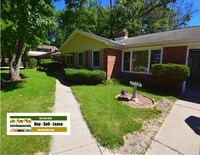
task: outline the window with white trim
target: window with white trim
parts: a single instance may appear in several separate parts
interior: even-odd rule
[[[131,52],[124,52],[124,60],[123,63],[124,61],[123,67],[124,72],[125,71],[129,71],[130,69],[130,60]]]
[[[82,66],[83,64],[83,53],[78,53],[78,66]]]
[[[123,70],[122,71],[134,72],[139,73],[149,73],[151,72],[151,68],[153,64],[157,63],[161,63],[162,56],[162,53],[160,49],[156,49],[158,50],[147,50],[137,51],[123,52],[123,61],[122,59],[123,68],[122,66]]]
[[[93,67],[100,67],[100,51],[93,51]]]
[[[72,65],[73,59],[73,57],[71,56],[67,56],[67,65]]]
[[[151,50],[151,54],[150,65],[150,71],[151,69],[153,64],[160,63],[161,63],[161,50]]]
[[[132,66],[131,71],[138,72],[143,72],[147,73],[148,71],[148,51],[146,50],[142,51],[136,51],[132,52]]]

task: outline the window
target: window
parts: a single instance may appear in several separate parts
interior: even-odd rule
[[[124,60],[123,63],[124,61],[123,67],[124,72],[125,71],[129,71],[130,69],[130,53],[132,52],[124,52]]]
[[[151,50],[151,54],[150,67],[150,71],[151,69],[153,64],[158,63],[162,62],[161,61],[161,50]]]
[[[72,56],[67,56],[67,65],[72,65],[72,60],[73,62]]]
[[[132,70],[130,71],[141,72],[148,72],[148,51],[134,51],[132,54]]]
[[[145,50],[141,51],[137,51],[125,52],[123,54],[123,71],[136,72],[146,73],[150,73],[151,72],[151,68],[153,64],[157,63],[161,63],[161,50]]]
[[[78,66],[82,66],[83,64],[83,53],[78,53]]]
[[[93,51],[93,67],[100,67],[100,51]]]

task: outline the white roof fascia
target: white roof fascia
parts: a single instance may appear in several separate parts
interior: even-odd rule
[[[144,46],[152,46],[156,45],[154,46],[158,45],[173,44],[183,43],[194,42],[200,41],[200,38],[196,38],[198,39],[183,40],[179,40],[167,41],[156,42],[152,43],[139,44],[133,45],[124,45],[123,47],[124,49],[129,48],[139,47]]]
[[[58,55],[61,55],[61,52],[54,52],[56,53],[51,53],[51,55],[56,55],[54,56]]]
[[[41,51],[28,51],[27,56],[42,56],[43,55],[50,54],[52,53]]]

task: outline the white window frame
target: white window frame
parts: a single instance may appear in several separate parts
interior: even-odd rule
[[[72,60],[73,62],[73,55],[68,55],[66,56],[67,58],[66,57],[67,61],[66,65],[68,66],[72,66],[73,65]],[[69,60],[68,58],[71,57],[72,59],[70,65],[69,63],[68,59]]]
[[[129,59],[130,62],[129,67],[129,71],[124,71],[124,53],[125,53],[123,50],[122,55],[122,60],[121,71],[124,72],[130,72],[131,66],[132,68],[132,62],[131,64],[132,57],[131,59],[132,55],[132,51],[126,51],[126,52],[130,52],[130,61]]]
[[[163,59],[163,48],[154,48],[150,49],[147,49],[149,50],[145,49],[143,49],[132,51],[134,50],[127,51],[129,50],[123,51],[122,52],[122,61],[121,68],[121,72],[133,73],[142,74],[148,74],[152,75],[152,73],[150,71],[151,53],[151,51],[154,50],[160,50],[161,52],[160,59],[160,63],[162,63]],[[148,52],[148,68],[147,72],[138,72],[130,70],[132,69],[132,56],[133,52],[141,51],[145,51],[143,50],[147,50]],[[130,55],[130,64],[129,71],[124,71],[124,53],[127,52],[131,52]]]
[[[149,57],[149,61],[148,59],[149,63],[148,61],[149,65],[148,72],[149,74],[153,74],[150,72],[150,67],[151,55],[151,51],[154,50],[160,50],[161,51],[160,60],[160,64],[162,64],[163,58],[163,48],[161,49],[150,49],[149,52],[150,50]]]
[[[93,50],[92,53],[92,68],[95,69],[100,69],[101,58],[100,51],[102,50],[97,49],[99,50]],[[94,66],[94,60],[93,55],[94,57],[94,52],[99,52],[99,66]]]
[[[78,67],[83,67],[83,60],[84,62],[83,57],[83,51],[81,51],[77,53],[77,63]],[[82,53],[82,65],[79,64],[79,54]]]

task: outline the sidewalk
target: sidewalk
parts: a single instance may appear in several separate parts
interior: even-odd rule
[[[189,102],[187,101],[179,100],[175,102],[175,104],[167,117],[161,127],[156,136],[149,149],[147,150],[146,155],[170,155],[199,155],[200,153],[200,103]]]
[[[70,87],[64,86],[66,85],[61,84],[59,80],[56,80],[56,95],[54,108],[54,112],[59,113],[63,112],[70,113],[71,115],[71,122],[70,120],[71,126],[71,135],[69,136],[52,136],[52,142],[49,154],[54,155],[62,155],[71,154],[76,155],[74,154],[89,155],[101,155],[102,153],[96,141],[92,136],[88,128],[86,123],[83,118],[82,114],[81,114],[79,106],[76,100],[71,91]]]

